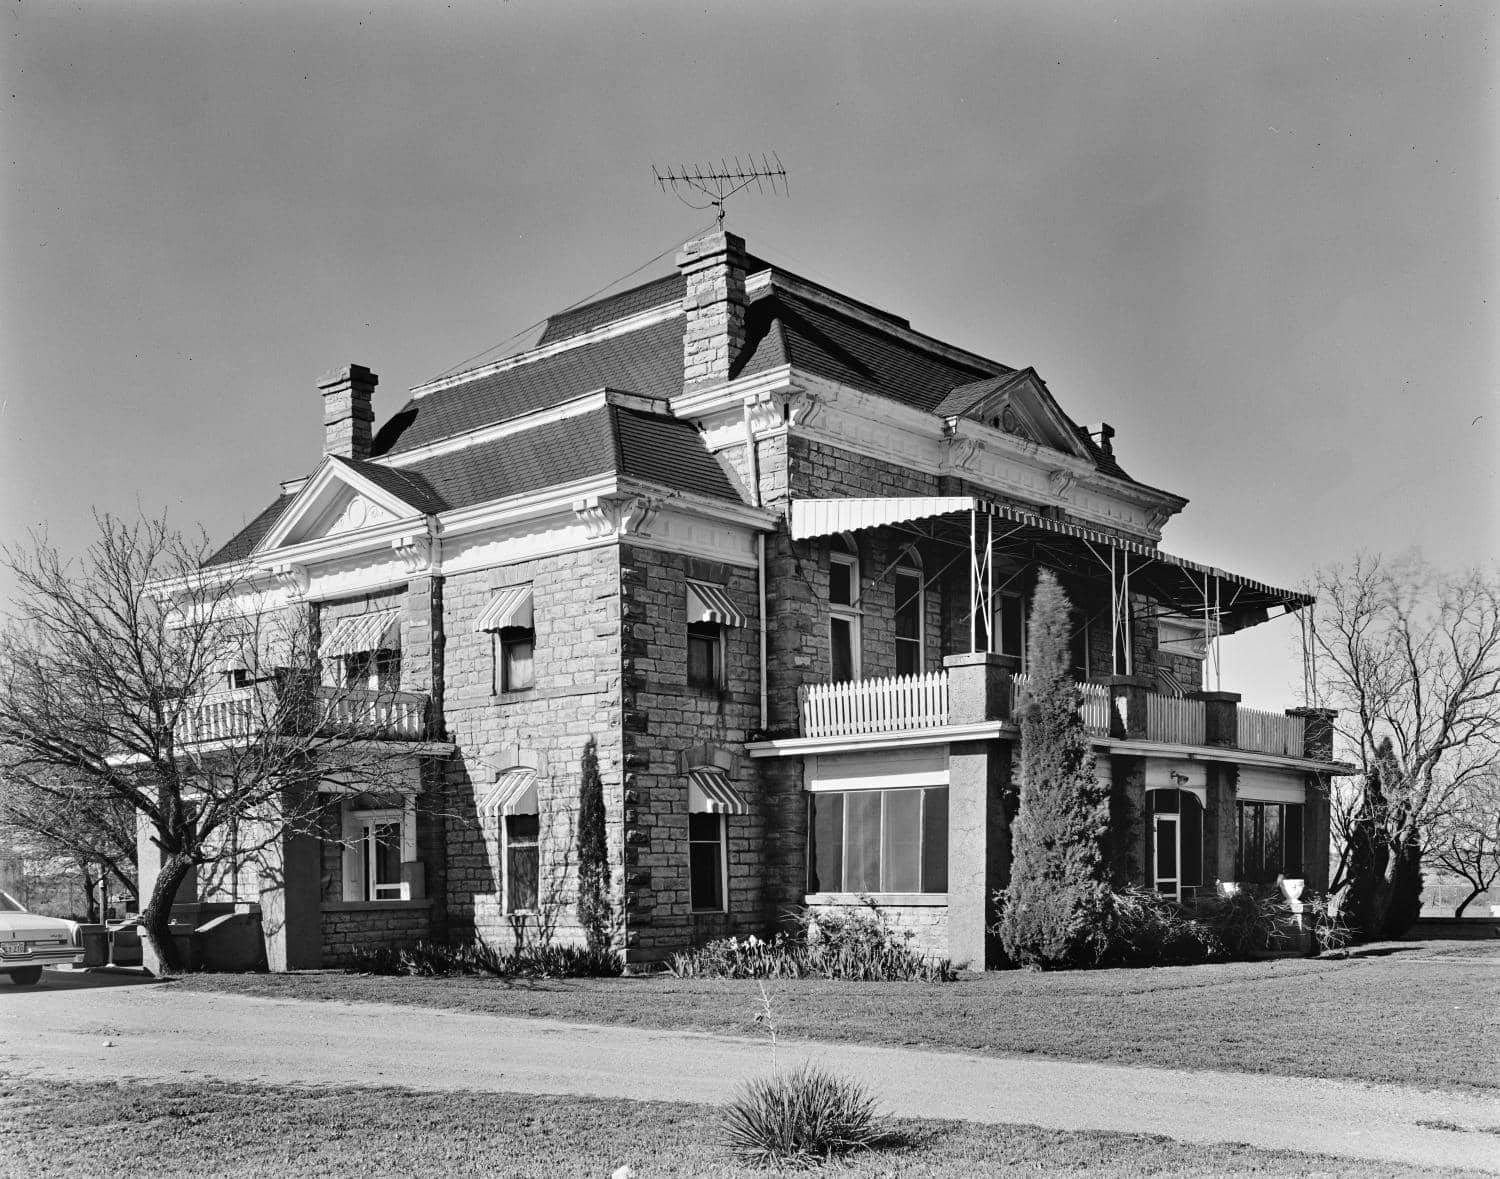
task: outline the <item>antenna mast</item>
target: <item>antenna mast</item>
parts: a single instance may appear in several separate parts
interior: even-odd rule
[[[662,191],[670,191],[691,208],[697,209],[716,208],[718,224],[722,227],[725,217],[725,201],[754,184],[762,194],[768,182],[772,195],[789,196],[787,174],[777,154],[773,150],[774,168],[764,152],[758,165],[751,154],[743,166],[738,155],[732,168],[722,157],[719,168],[707,167],[668,166],[664,173],[653,164],[653,175]],[[706,203],[698,204],[684,195],[686,191],[707,198]]]

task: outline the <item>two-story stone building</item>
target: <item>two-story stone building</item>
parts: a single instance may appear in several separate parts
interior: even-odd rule
[[[275,609],[309,617],[321,680],[390,704],[382,749],[409,759],[402,781],[329,793],[322,833],[288,832],[277,872],[257,884],[273,966],[337,965],[358,946],[431,938],[576,937],[574,828],[585,745],[593,744],[604,782],[620,944],[633,967],[724,933],[768,932],[788,910],[872,898],[929,950],[978,967],[985,959],[993,890],[1006,882],[1018,734],[1009,706],[1024,668],[1026,616],[1037,569],[1055,569],[1076,608],[1074,658],[1099,771],[1116,790],[1120,877],[1185,899],[1220,882],[1296,878],[1326,886],[1328,715],[1250,712],[1204,671],[1216,637],[1308,605],[1307,597],[1172,556],[1158,548],[1162,527],[1187,501],[1128,475],[1115,458],[1112,428],[1076,426],[1033,370],[1011,368],[922,334],[902,320],[748,256],[740,239],[720,231],[684,246],[674,275],[552,317],[534,348],[423,386],[375,433],[372,372],[353,365],[322,382],[327,454],[216,554],[205,573],[245,577]]]

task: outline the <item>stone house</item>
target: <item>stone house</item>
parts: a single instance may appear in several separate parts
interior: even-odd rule
[[[243,576],[280,609],[310,620],[320,679],[386,708],[378,746],[401,767],[398,783],[331,792],[320,831],[287,833],[276,877],[236,883],[236,899],[262,906],[273,967],[339,965],[358,948],[427,939],[576,938],[574,846],[583,749],[592,742],[603,777],[620,944],[629,966],[645,968],[710,937],[773,931],[787,911],[871,899],[925,950],[977,968],[986,961],[993,892],[1006,882],[1018,736],[1011,700],[1024,673],[1028,600],[1039,568],[1056,570],[1075,608],[1074,660],[1100,773],[1116,791],[1120,878],[1184,899],[1229,882],[1297,879],[1327,887],[1330,714],[1301,709],[1272,714],[1243,709],[1209,669],[1218,637],[1310,605],[1310,598],[1164,553],[1161,528],[1187,501],[1127,474],[1115,456],[1112,427],[1075,425],[1034,370],[1012,368],[919,333],[903,320],[756,259],[722,230],[685,245],[673,275],[553,316],[533,348],[422,386],[377,433],[371,406],[376,374],[354,364],[322,381],[326,456],[212,557],[204,573]]]

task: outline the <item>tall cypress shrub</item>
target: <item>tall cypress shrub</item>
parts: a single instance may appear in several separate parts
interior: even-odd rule
[[[1111,939],[1113,911],[1107,852],[1110,822],[1110,786],[1096,776],[1094,755],[1079,712],[1080,698],[1070,667],[1070,604],[1054,576],[1045,569],[1039,576],[1032,607],[1028,642],[1029,682],[1020,699],[1022,773],[1018,809],[1012,832],[1013,862],[1000,923],[1002,943],[1011,960],[1044,969],[1093,966],[1103,959]]]
[[[610,899],[611,875],[608,859],[603,787],[598,764],[596,741],[590,737],[582,754],[579,820],[577,828],[577,846],[579,882],[578,913],[588,948],[596,953],[610,949],[613,933],[613,913]]]

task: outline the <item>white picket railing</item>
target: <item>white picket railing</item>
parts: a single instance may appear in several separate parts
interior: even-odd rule
[[[1241,707],[1237,710],[1237,745],[1241,749],[1301,758],[1304,751],[1305,719],[1301,717]]]
[[[1094,736],[1109,736],[1113,703],[1110,689],[1107,685],[1084,682],[1076,683],[1081,696],[1080,711],[1087,732]],[[1030,682],[1030,675],[1023,673],[1018,673],[1012,676],[1012,702],[1018,701],[1025,687]]]
[[[418,693],[317,686],[312,693],[314,731],[345,735],[359,733],[386,740],[421,740],[426,732],[427,695]],[[291,719],[279,713],[276,685],[259,684],[207,695],[183,716],[177,739],[183,745],[244,739],[272,725],[288,726]]]
[[[945,725],[948,720],[948,674],[944,670],[921,675],[878,678],[818,685],[804,685],[799,690],[802,735],[806,737],[830,737],[921,729]]]
[[[1206,740],[1205,702],[1201,700],[1147,693],[1146,698],[1146,740],[1191,745],[1204,745]]]

